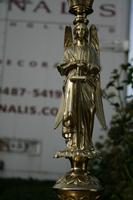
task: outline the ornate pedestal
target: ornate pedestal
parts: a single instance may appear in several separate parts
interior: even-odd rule
[[[59,179],[54,187],[59,198],[59,199],[64,200],[91,200],[100,199],[103,188],[101,186],[97,178],[92,176],[89,172],[87,168],[88,166],[88,159],[84,159],[79,161],[77,159],[75,160],[72,159],[71,162],[72,167],[70,172],[69,172],[64,176]]]

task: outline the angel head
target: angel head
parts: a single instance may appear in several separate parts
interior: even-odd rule
[[[82,41],[83,40],[89,41],[88,40],[88,29],[86,25],[87,24],[79,23],[74,27],[74,38]]]

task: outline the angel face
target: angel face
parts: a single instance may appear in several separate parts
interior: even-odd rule
[[[74,33],[75,34],[75,38],[82,40],[86,38],[87,30],[87,29],[86,25],[82,24],[78,24],[80,25],[76,26]]]

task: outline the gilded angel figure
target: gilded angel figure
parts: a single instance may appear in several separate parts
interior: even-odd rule
[[[93,147],[92,140],[92,136],[94,121],[95,113],[103,128],[106,128],[106,125],[103,108],[101,91],[100,82],[100,62],[99,43],[98,39],[97,32],[95,25],[91,25],[90,29],[88,31],[87,25],[83,23],[79,22],[74,26],[74,32],[72,35],[72,28],[67,26],[65,30],[64,49],[64,57],[62,62],[57,66],[58,70],[62,76],[65,76],[62,98],[60,107],[56,117],[55,128],[57,128],[62,121],[63,128],[63,135],[66,140],[68,149],[79,150],[77,149],[88,151]],[[74,36],[74,43],[73,40],[73,34]]]

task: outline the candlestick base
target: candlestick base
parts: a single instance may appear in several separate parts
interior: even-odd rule
[[[75,191],[77,190],[68,190],[70,191],[64,190],[59,189],[57,190],[56,190],[58,197],[60,200],[100,200],[101,198],[101,194],[100,196],[99,192],[85,191],[84,189],[83,191],[79,190]]]
[[[81,159],[77,160],[71,159],[70,160],[72,167],[70,171],[64,176],[59,179],[56,183],[54,187],[55,190],[60,200],[99,200],[101,196],[101,194],[103,190],[102,186],[100,184],[99,180],[95,177],[91,175],[90,174],[87,168],[88,168],[88,158]]]

